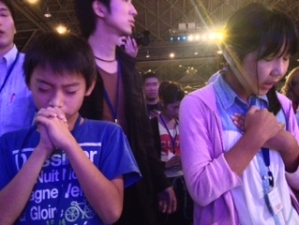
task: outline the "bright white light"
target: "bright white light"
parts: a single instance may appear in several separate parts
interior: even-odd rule
[[[194,40],[194,36],[193,35],[189,35],[188,37],[188,41],[193,41]]]
[[[45,14],[44,13],[44,17],[49,18],[52,16],[50,12],[49,13],[49,8],[47,6],[47,10]]]
[[[214,33],[210,33],[209,36],[210,41],[211,40],[215,40],[216,36],[216,34]]]
[[[60,25],[56,27],[56,31],[60,34],[62,34],[66,33],[67,29],[65,26],[61,25]]]
[[[169,57],[172,58],[176,57],[175,56],[175,54],[174,53],[170,53]]]
[[[223,33],[217,33],[217,39],[222,40],[223,38]]]
[[[170,40],[173,41],[186,41],[191,42],[198,41],[203,42],[207,41],[211,42],[211,41],[216,43],[224,39],[224,31],[220,28],[212,28],[208,30],[206,30],[201,32],[200,30],[195,32],[186,30],[185,32],[181,32],[179,36],[174,37],[170,37]]]
[[[49,18],[52,16],[50,13],[46,13],[45,12],[44,17]]]
[[[39,2],[39,0],[27,0],[27,2],[31,4],[35,4]]]

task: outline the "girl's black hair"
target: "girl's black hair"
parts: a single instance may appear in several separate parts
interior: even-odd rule
[[[223,43],[223,47],[230,46],[234,49],[240,61],[242,61],[247,54],[256,51],[259,53],[257,60],[263,59],[267,57],[274,57],[281,56],[285,54],[294,55],[298,50],[299,43],[298,40],[298,31],[294,22],[288,16],[281,12],[268,8],[260,3],[251,3],[239,10],[229,18],[225,28],[225,37]],[[281,109],[281,105],[277,97],[275,87],[273,87],[267,94],[269,101],[269,110],[275,114]],[[281,51],[282,47],[284,51]]]
[[[160,84],[159,89],[159,99],[163,101],[165,105],[175,103],[173,102],[181,101],[183,98],[185,94],[185,93],[178,83],[170,81],[164,81]]]

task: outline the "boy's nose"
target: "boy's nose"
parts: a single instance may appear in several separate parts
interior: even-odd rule
[[[63,105],[62,95],[58,92],[56,92],[56,94],[55,92],[50,100],[49,105],[50,107],[54,107],[61,108]]]

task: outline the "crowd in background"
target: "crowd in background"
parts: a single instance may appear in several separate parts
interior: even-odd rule
[[[137,12],[131,1],[115,0],[74,0],[75,8],[81,31],[81,37],[72,34],[44,33],[32,42],[25,54],[18,51],[14,43],[15,27],[15,14],[11,0],[0,0],[0,224],[62,224],[169,225],[246,224],[299,224],[299,206],[298,202],[299,180],[299,105],[299,69],[295,68],[288,74],[290,58],[298,52],[299,37],[296,25],[286,14],[257,3],[251,3],[237,10],[228,20],[225,26],[225,37],[221,46],[223,54],[223,68],[212,75],[206,86],[187,95],[179,83],[172,81],[161,81],[157,73],[146,73],[141,77],[136,69],[138,46],[131,34]],[[276,85],[286,77],[282,90],[276,90]]]

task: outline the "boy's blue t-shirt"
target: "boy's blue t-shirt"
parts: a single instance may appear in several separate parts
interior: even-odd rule
[[[30,198],[21,217],[15,224],[28,224],[32,225],[36,224],[40,225],[44,224],[48,225],[53,224],[57,225],[76,224],[103,224],[102,220],[97,216],[87,201],[74,172],[64,152],[60,150],[56,150],[44,164]],[[127,139],[119,126],[108,122],[88,120],[84,120],[86,121],[71,132],[87,156],[103,174],[107,178],[110,180],[122,175],[124,179],[125,187],[134,183],[140,179],[140,173],[128,143]],[[34,126],[31,129],[8,133],[0,137],[0,190],[7,185],[25,163],[34,149],[39,144],[40,137]]]

